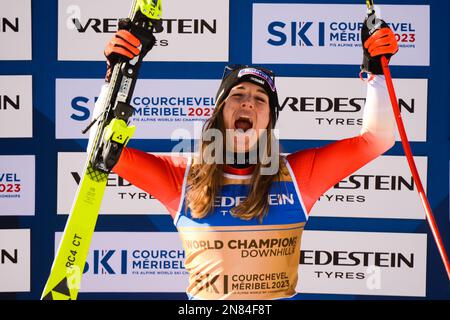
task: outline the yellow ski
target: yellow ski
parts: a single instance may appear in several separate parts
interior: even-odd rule
[[[50,274],[42,294],[41,300],[76,300],[80,288],[81,280],[107,182],[108,174],[117,162],[123,149],[135,131],[135,127],[127,124],[135,109],[130,104],[140,66],[144,57],[153,47],[155,43],[153,31],[162,31],[161,16],[161,0],[134,0],[130,14],[128,19],[124,19],[119,22],[119,28],[128,30],[141,40],[141,54],[130,61],[121,61],[115,65],[111,80],[108,94],[99,119],[95,119],[85,131],[98,121],[98,125],[93,146],[89,152],[87,160],[68,220],[53,263]]]

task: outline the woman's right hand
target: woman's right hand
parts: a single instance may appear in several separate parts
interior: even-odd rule
[[[105,82],[109,82],[111,77],[114,66],[120,58],[127,60],[131,60],[140,53],[140,49],[141,41],[128,31],[123,29],[116,32],[114,36],[108,43],[105,49],[104,54],[106,58],[107,64],[107,70],[105,78]]]

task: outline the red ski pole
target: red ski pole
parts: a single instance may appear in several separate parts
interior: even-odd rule
[[[411,150],[408,138],[405,130],[400,111],[391,75],[388,63],[388,59],[384,56],[381,57],[381,62],[392,106],[398,130],[400,135],[403,148],[415,183],[423,206],[426,213],[426,217],[431,229],[435,241],[446,270],[448,277],[450,281],[450,265],[447,254],[430,205],[422,184]]]
[[[381,61],[383,72],[385,76],[387,86],[397,126],[400,135],[403,148],[415,183],[423,206],[425,210],[427,220],[432,232],[436,244],[447,273],[448,278],[450,281],[450,265],[447,254],[430,205],[422,184],[412,153],[402,119],[393,83],[388,63],[389,63],[388,59],[384,56],[381,56]],[[368,14],[375,14],[374,5],[373,0],[366,0]]]

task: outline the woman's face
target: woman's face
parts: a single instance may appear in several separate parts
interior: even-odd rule
[[[256,144],[260,136],[268,126],[270,118],[269,98],[264,89],[259,86],[249,82],[244,82],[237,85],[231,89],[229,94],[225,101],[223,112],[224,125],[227,132],[226,134],[227,150],[232,150],[235,152],[245,152],[253,148]],[[234,144],[230,143],[234,140]]]

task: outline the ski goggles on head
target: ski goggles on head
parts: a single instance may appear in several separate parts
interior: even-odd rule
[[[222,78],[223,82],[233,71],[239,70],[238,75],[237,73],[237,78],[241,78],[246,75],[252,75],[262,79],[264,81],[265,81],[272,91],[274,92],[276,91],[275,80],[275,74],[271,70],[260,67],[249,66],[249,65],[232,64],[225,66]],[[259,82],[260,86],[262,84]]]

